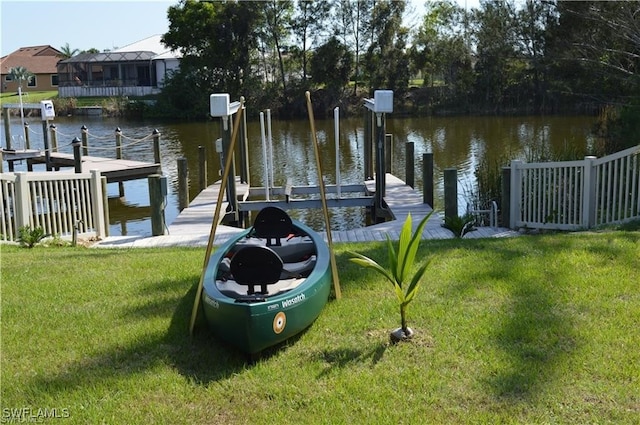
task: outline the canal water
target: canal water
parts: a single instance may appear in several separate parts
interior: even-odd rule
[[[544,156],[556,158],[569,152],[580,157],[588,154],[594,142],[591,132],[596,119],[592,116],[444,117],[398,118],[387,115],[386,132],[393,135],[392,173],[404,180],[406,160],[405,147],[407,142],[414,142],[415,189],[422,190],[422,153],[433,152],[436,177],[435,208],[442,209],[443,186],[442,173],[445,168],[458,168],[459,204],[461,210],[471,200],[476,186],[475,170],[482,163],[507,165],[510,159],[532,160]],[[49,123],[57,126],[59,151],[72,153],[71,141],[76,137],[81,138],[81,126],[87,126],[90,156],[115,157],[115,129],[120,128],[123,135],[123,155],[125,159],[153,162],[152,138],[140,141],[157,129],[161,133],[160,142],[163,175],[167,175],[169,190],[165,212],[166,221],[169,225],[178,214],[177,163],[179,158],[186,157],[189,170],[190,200],[197,195],[199,184],[199,151],[201,146],[206,149],[208,185],[219,179],[221,164],[213,143],[221,135],[220,120],[205,122],[169,122],[137,121],[103,117],[57,117]],[[273,157],[273,179],[276,186],[283,186],[289,177],[294,185],[317,185],[317,170],[308,120],[279,121],[274,119],[272,123]],[[343,184],[360,184],[364,181],[363,118],[340,119],[340,136],[337,166],[333,119],[315,121],[325,184],[335,184],[337,167]],[[124,182],[125,198],[118,198],[118,184],[108,184],[111,235],[151,235],[151,228],[147,180]],[[247,111],[251,187],[264,186],[265,168],[258,112]],[[331,211],[332,229],[341,230],[363,226],[366,220],[366,212],[360,208],[341,208]],[[318,229],[324,228],[320,210],[289,210],[290,215]],[[42,124],[38,117],[28,118],[31,149],[43,149]],[[14,148],[23,148],[21,118],[12,117],[10,129]],[[1,145],[6,147],[5,130],[2,124]],[[26,163],[16,163],[16,170],[26,170]],[[44,170],[44,166],[36,166],[35,171]]]

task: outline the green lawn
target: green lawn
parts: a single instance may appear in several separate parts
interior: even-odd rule
[[[38,103],[42,100],[50,100],[58,98],[58,90],[52,91],[42,91],[23,93],[23,103]],[[109,97],[81,97],[74,99],[74,102],[76,107],[103,105],[103,102],[111,100]],[[7,103],[12,103],[19,104],[19,95],[15,92],[8,92],[0,94],[0,107]],[[132,100],[137,99],[155,99],[157,96],[148,96],[144,97],[131,97]]]
[[[470,423],[634,424],[640,416],[640,238],[638,230],[609,232],[526,236],[504,239],[424,241],[418,258],[434,257],[417,299],[409,306],[409,325],[418,332],[413,342],[389,346],[388,332],[399,325],[399,313],[391,286],[383,278],[348,261],[347,250],[354,250],[384,262],[384,244],[336,244],[343,298],[331,300],[316,322],[299,337],[250,365],[240,354],[213,341],[205,327],[200,327],[193,340],[188,337],[188,322],[205,249],[112,250],[62,247],[21,248],[4,244],[1,248],[1,404],[2,420],[59,415],[72,424],[223,423],[449,424]]]
[[[42,100],[50,100],[57,97],[58,93],[56,89],[55,91],[48,91],[26,92],[23,93],[23,103],[38,103]],[[15,92],[7,92],[0,94],[0,105],[3,105],[7,103],[12,103],[19,104],[20,100],[18,94]]]

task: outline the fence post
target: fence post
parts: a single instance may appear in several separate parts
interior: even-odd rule
[[[406,175],[406,182],[411,188],[415,188],[415,176],[414,153],[414,142],[406,142],[406,157],[405,161]]]
[[[153,134],[153,144],[154,158],[154,162],[157,164],[161,164],[160,145],[160,137],[161,133],[156,129],[155,128],[152,134]]]
[[[31,211],[30,192],[27,177],[28,179],[28,174],[25,172],[16,172],[15,189],[16,202],[15,205],[16,210],[15,213],[15,228],[17,232],[22,226],[31,226]]]
[[[92,211],[96,236],[99,239],[103,238],[105,234],[104,207],[103,200],[101,175],[99,170],[91,170],[91,181],[90,185],[91,189]]]
[[[164,208],[167,186],[166,177],[159,174],[153,174],[148,176],[149,191],[151,212],[152,235],[156,236],[165,235],[165,223]]]
[[[444,171],[444,188],[445,210],[445,218],[450,217],[458,217],[457,188],[457,168],[446,168]]]
[[[103,207],[104,214],[103,218],[105,225],[105,237],[108,237],[110,234],[110,219],[108,199],[107,182],[107,178],[101,175],[101,185],[102,189]]]
[[[504,227],[510,227],[510,213],[511,181],[511,169],[508,167],[502,167],[501,182],[501,225]]]
[[[188,177],[188,163],[186,158],[182,157],[178,159],[177,167],[178,173],[178,187],[179,209],[181,211],[188,206],[189,200]]]
[[[83,149],[83,154],[84,156],[88,156],[88,129],[84,124],[81,128],[82,145]]]
[[[596,199],[595,195],[596,183],[596,173],[594,167],[595,156],[586,156],[584,159],[584,175],[583,188],[582,223],[585,228],[592,228],[596,223]]]
[[[510,203],[509,212],[510,210],[509,225],[509,229],[516,229],[516,221],[521,218],[522,194],[522,171],[520,167],[523,161],[515,160],[511,160],[510,172],[511,176],[510,181]]]
[[[75,138],[74,138],[72,142],[74,157],[74,169],[75,173],[81,173],[82,171],[82,157],[80,149],[81,147],[81,142],[77,137]]]

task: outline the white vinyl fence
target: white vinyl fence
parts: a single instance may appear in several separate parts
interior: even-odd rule
[[[585,229],[608,224],[620,223],[640,218],[640,145],[603,158],[587,157],[583,160],[547,163],[524,163],[520,161],[511,161],[511,203],[510,228],[525,228],[571,230]]]
[[[106,228],[101,177],[100,172],[95,170],[88,174],[79,174],[64,172],[30,172],[0,173],[0,240],[15,241],[18,237],[18,232],[21,227],[28,226],[32,229],[40,226],[47,235],[63,237],[74,233],[74,226],[78,234],[92,234],[98,238],[104,237]]]

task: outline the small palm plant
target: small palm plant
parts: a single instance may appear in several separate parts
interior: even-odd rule
[[[462,238],[468,233],[477,229],[474,227],[475,221],[475,217],[471,213],[467,213],[462,216],[452,216],[444,218],[444,222],[442,226],[452,232],[456,238]]]
[[[354,257],[350,258],[352,262],[377,271],[391,282],[400,305],[401,327],[391,333],[391,342],[396,342],[411,338],[414,332],[407,325],[407,306],[415,297],[419,288],[421,279],[430,263],[430,258],[418,269],[414,275],[410,277],[417,251],[424,227],[433,212],[432,210],[419,224],[412,235],[412,219],[409,213],[401,230],[397,252],[387,234],[387,242],[389,261],[389,268],[385,269],[375,261],[359,253],[351,252]]]
[[[46,237],[47,237],[42,227],[36,227],[33,229],[29,226],[21,226],[18,232],[18,240],[22,245],[27,247],[32,248]]]

